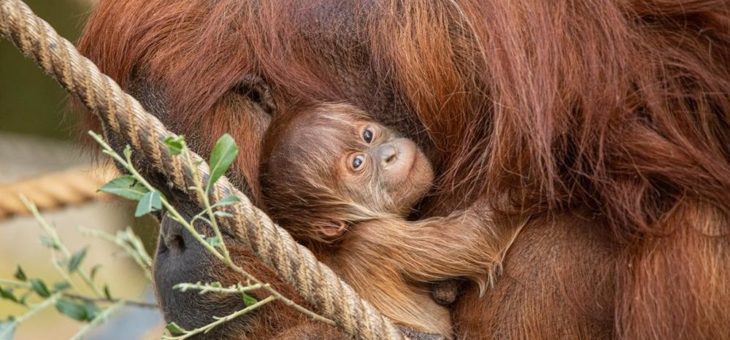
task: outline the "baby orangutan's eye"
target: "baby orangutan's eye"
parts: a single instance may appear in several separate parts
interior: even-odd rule
[[[374,137],[374,134],[372,128],[368,127],[363,130],[362,136],[364,141],[369,144],[370,143],[371,143]]]
[[[352,156],[351,164],[351,168],[356,171],[357,171],[361,170],[364,166],[365,162],[365,155],[363,154],[356,154],[353,158]]]

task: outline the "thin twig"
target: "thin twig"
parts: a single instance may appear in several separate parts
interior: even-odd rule
[[[198,167],[194,166],[192,158],[186,143],[183,139],[182,143],[186,161],[192,171],[195,184],[194,188],[202,199],[205,207],[204,211],[206,211],[208,215],[210,225],[213,230],[215,235],[220,242],[220,247],[226,260],[231,262],[230,254],[226,246],[221,232],[211,206],[208,195],[210,190],[210,183],[207,184],[205,189],[203,189],[203,183],[198,171]]]
[[[58,292],[53,294],[46,299],[39,303],[34,305],[24,314],[16,318],[12,321],[7,324],[5,328],[0,331],[0,339],[4,339],[21,323],[32,317],[36,314],[49,307],[56,304],[56,303],[61,296],[61,293]]]
[[[127,306],[152,309],[157,309],[159,305],[152,303],[127,299],[121,299],[97,298],[71,293],[63,293],[63,296],[73,299],[81,300],[86,302],[105,303],[111,303],[118,304],[120,303]]]
[[[116,311],[119,307],[123,306],[123,302],[119,302],[107,308],[100,313],[92,320],[78,331],[70,340],[78,340],[83,339],[84,335],[94,328],[108,319],[110,315]]]
[[[53,241],[56,248],[62,252],[66,260],[70,260],[72,256],[71,252],[68,249],[61,241],[59,236],[54,228],[42,217],[34,203],[29,200],[24,195],[20,195],[20,199],[29,211],[31,211],[34,217],[46,233]],[[98,296],[104,296],[100,289],[95,285],[88,274],[79,267],[76,272],[93,292]]]
[[[30,288],[31,286],[32,285],[28,282],[12,280],[4,279],[0,279],[0,286],[12,286],[16,288]]]
[[[254,290],[264,288],[270,284],[256,284],[245,286],[238,284],[227,287],[216,286],[209,284],[202,284],[199,282],[194,284],[188,283],[184,283],[176,284],[173,288],[178,290],[182,292],[186,292],[188,290],[198,290],[199,294],[214,293],[230,294],[245,293]]]
[[[228,315],[224,317],[219,318],[215,321],[202,327],[194,329],[189,331],[185,331],[184,335],[170,337],[165,336],[161,337],[166,340],[177,340],[186,339],[194,335],[202,333],[206,333],[217,326],[223,323],[227,322],[247,313],[277,299],[273,296],[268,296],[268,297],[249,306],[245,308]]]
[[[104,231],[83,227],[79,227],[80,231],[91,236],[100,238],[113,243],[122,248],[135,262],[143,270],[144,274],[148,280],[152,281],[152,275],[150,269],[152,265],[152,261],[140,241],[134,233],[130,232],[128,227],[124,232],[118,231],[116,235],[112,235]]]
[[[257,283],[263,284],[261,281],[234,263],[231,259],[224,256],[214,247],[210,245],[188,220],[182,217],[175,207],[170,204],[165,197],[161,197],[161,202],[172,219],[180,224],[207,250],[231,269],[242,275],[248,280]],[[140,183],[151,192],[157,190],[135,169],[131,160],[131,150],[125,153],[126,159],[121,157],[101,136],[89,130],[89,135],[98,143],[102,146],[103,152],[111,157],[121,165]],[[335,322],[316,313],[296,303],[292,300],[286,297],[270,286],[264,286],[263,288],[276,298],[286,305],[314,319],[335,326]]]

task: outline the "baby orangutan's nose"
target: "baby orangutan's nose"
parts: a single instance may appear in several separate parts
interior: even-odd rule
[[[387,166],[393,163],[397,160],[398,152],[397,148],[391,143],[386,144],[382,145],[378,148],[378,155],[381,161],[383,166]]]

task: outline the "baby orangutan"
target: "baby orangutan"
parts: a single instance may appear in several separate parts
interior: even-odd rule
[[[413,141],[398,136],[396,132],[369,120],[363,112],[352,106],[341,104],[324,104],[294,115],[293,119],[273,129],[267,139],[261,173],[264,203],[271,216],[297,239],[309,247],[321,261],[327,264],[367,300],[396,323],[419,332],[439,334],[449,339],[453,334],[448,310],[434,302],[430,295],[428,282],[462,278],[474,281],[483,290],[487,288],[513,235],[499,235],[490,219],[488,210],[478,203],[470,209],[446,216],[415,221],[405,220],[411,209],[430,190],[434,177],[430,163]]]

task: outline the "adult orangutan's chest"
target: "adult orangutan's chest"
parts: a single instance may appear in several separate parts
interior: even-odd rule
[[[474,287],[467,287],[465,293],[452,308],[453,323],[458,326],[459,338],[473,338],[477,337],[519,339],[528,338],[610,338],[613,330],[613,300],[615,292],[615,263],[617,255],[617,247],[611,243],[606,235],[599,235],[599,231],[606,228],[595,228],[591,221],[575,218],[556,218],[553,223],[541,218],[533,221],[525,227],[506,255],[502,274],[482,298]]]

